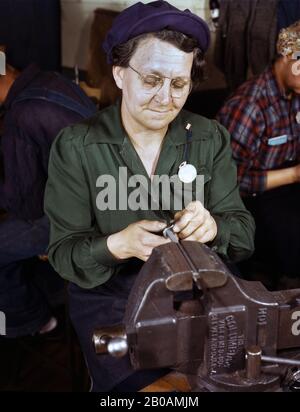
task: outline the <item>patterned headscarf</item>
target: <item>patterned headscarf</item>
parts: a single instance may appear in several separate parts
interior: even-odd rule
[[[277,46],[277,53],[283,56],[286,56],[297,53],[298,56],[300,56],[300,19],[297,22],[288,27],[281,30],[278,37]]]

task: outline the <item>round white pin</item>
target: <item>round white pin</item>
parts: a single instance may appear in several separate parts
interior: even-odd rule
[[[297,124],[300,124],[300,112],[297,112],[296,116],[296,120]]]
[[[185,160],[184,162],[180,164],[178,174],[178,176],[181,182],[186,183],[190,183],[194,181],[197,175],[197,171],[195,167],[191,164],[187,164],[187,163]]]

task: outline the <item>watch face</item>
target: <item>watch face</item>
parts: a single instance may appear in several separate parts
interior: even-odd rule
[[[299,125],[300,123],[300,113],[299,111],[296,115],[296,121]]]

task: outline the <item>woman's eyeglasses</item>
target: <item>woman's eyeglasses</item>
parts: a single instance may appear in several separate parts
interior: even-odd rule
[[[159,92],[159,91],[163,86],[164,82],[166,78],[171,79],[166,76],[161,76],[154,74],[143,74],[138,71],[129,65],[129,69],[130,68],[139,75],[142,85],[142,87],[145,92],[153,95]],[[174,98],[180,98],[191,91],[192,85],[191,79],[181,78],[182,77],[172,78],[170,83],[171,95]]]

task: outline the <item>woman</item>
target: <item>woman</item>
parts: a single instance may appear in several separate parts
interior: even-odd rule
[[[52,150],[45,204],[51,222],[50,261],[61,275],[70,281],[70,308],[72,320],[79,336],[93,382],[93,391],[107,391],[117,386],[117,390],[136,390],[138,386],[125,386],[124,381],[132,372],[128,357],[117,360],[107,356],[97,357],[92,346],[91,337],[95,327],[121,322],[129,292],[140,268],[150,255],[153,248],[168,242],[160,233],[168,221],[175,219],[174,230],[181,239],[194,240],[208,244],[224,257],[239,260],[249,256],[253,248],[253,221],[240,200],[236,178],[236,172],[229,148],[229,135],[221,126],[202,117],[182,110],[191,89],[199,80],[203,56],[209,45],[209,32],[205,22],[187,10],[183,12],[165,2],[159,1],[147,4],[137,3],[119,15],[107,36],[104,47],[113,66],[113,75],[117,85],[122,91],[122,101],[104,110],[86,122],[64,130],[57,139]],[[192,188],[192,200],[182,209],[176,209],[173,204],[175,194],[169,191],[172,205],[168,211],[161,206],[167,194],[160,193],[158,201],[160,207],[151,207],[151,195],[147,190],[157,176],[178,176],[182,180],[195,180],[195,170],[197,175],[204,175],[204,202],[199,202]],[[147,207],[137,207],[136,189],[133,182],[140,183],[139,195],[150,201]],[[187,179],[181,167],[189,165]]]

